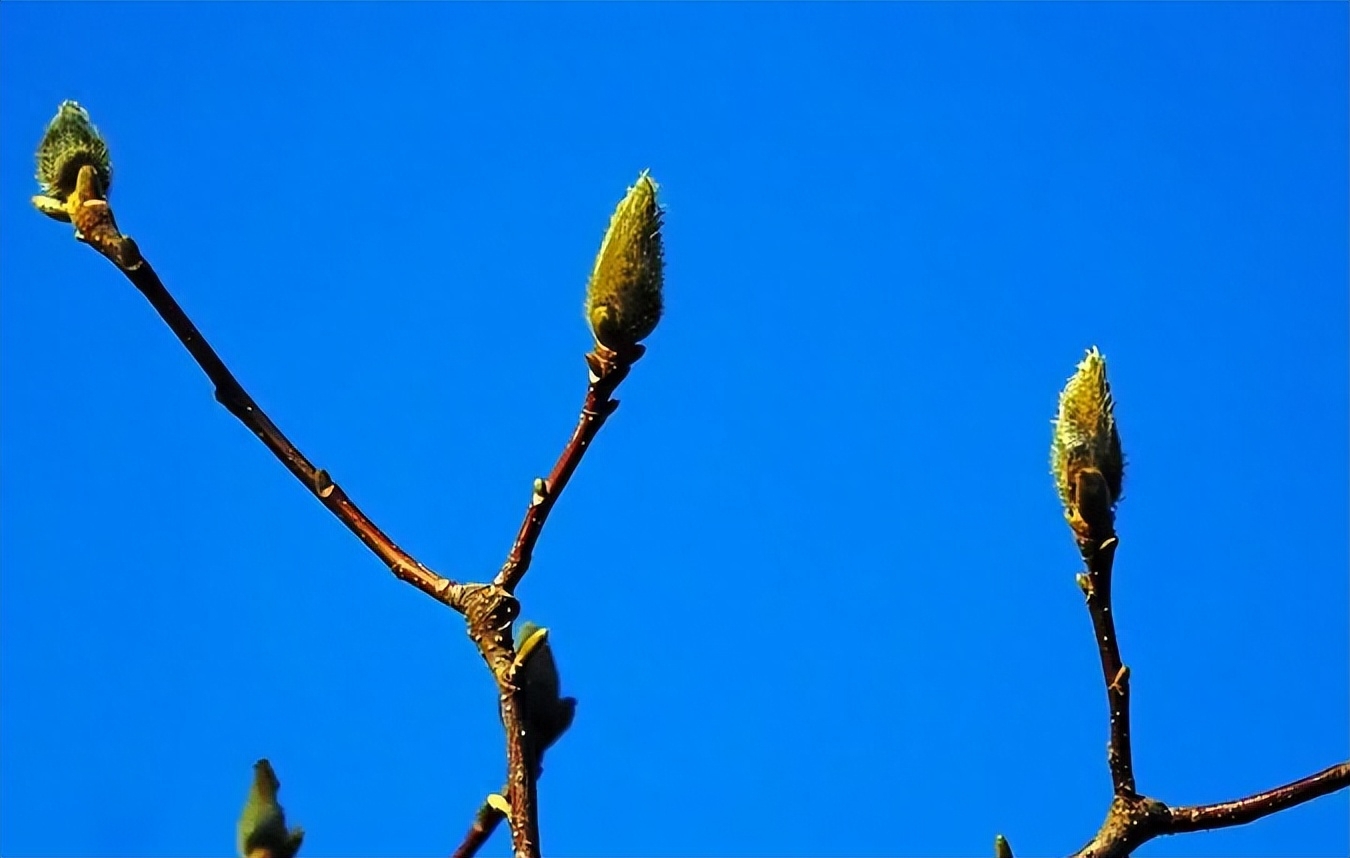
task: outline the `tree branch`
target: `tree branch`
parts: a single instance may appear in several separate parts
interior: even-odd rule
[[[513,848],[516,858],[539,858],[541,850],[538,815],[537,784],[537,771],[531,763],[532,736],[527,732],[524,709],[526,697],[520,687],[503,687],[500,693],[501,710],[507,748],[510,818]]]
[[[1075,854],[1073,858],[1125,858],[1145,843],[1157,837],[1237,826],[1251,822],[1350,786],[1350,761],[1333,766],[1306,778],[1248,797],[1217,804],[1171,808],[1157,800],[1141,796],[1117,796],[1113,801],[1105,821],[1093,839]]]
[[[612,395],[646,349],[637,344],[623,352],[616,352],[596,343],[595,350],[585,356],[590,370],[590,380],[580,416],[573,432],[547,478],[536,480],[533,495],[507,558],[490,586],[512,595],[530,567],[533,552],[548,516],[604,423],[620,404]],[[517,666],[513,662],[509,675],[493,670],[498,679],[501,713],[507,740],[508,774],[507,796],[509,801],[513,848],[517,856],[539,856],[539,838],[537,796],[537,767],[532,763],[533,755],[524,710],[527,699],[513,677]],[[481,809],[469,836],[474,837],[484,818]],[[467,842],[461,848],[478,848]],[[482,836],[485,840],[490,828]]]
[[[534,494],[506,561],[492,583],[460,585],[427,569],[385,535],[321,468],[316,468],[286,437],[244,389],[163,284],[134,241],[119,231],[105,194],[112,175],[107,148],[81,106],[66,101],[49,124],[38,151],[40,193],[32,202],[43,215],[74,224],[76,238],[89,244],[114,263],[151,304],[215,386],[215,398],[259,438],[287,469],[400,578],[462,613],[469,634],[495,678],[507,745],[509,802],[491,802],[480,812],[457,854],[473,854],[505,814],[511,821],[513,847],[518,858],[538,858],[539,840],[536,787],[543,751],[571,725],[576,700],[559,696],[556,668],[540,628],[517,653],[511,630],[520,608],[513,592],[526,573],[548,515],[603,423],[619,405],[611,395],[646,349],[637,343],[651,332],[661,315],[662,253],[655,182],[644,172],[616,209],[587,289],[587,319],[598,344],[586,358],[592,373],[579,422],[549,476],[535,481]]]
[[[1350,761],[1332,766],[1308,777],[1248,797],[1221,803],[1173,808],[1169,809],[1169,822],[1164,834],[1174,834],[1231,827],[1245,824],[1332,793],[1350,786]]]
[[[536,482],[535,493],[524,517],[506,561],[493,581],[508,592],[513,592],[529,569],[533,551],[549,514],[600,429],[620,403],[611,397],[616,388],[627,376],[632,366],[645,352],[645,348],[639,344],[624,353],[616,352],[597,344],[594,351],[585,355],[590,371],[590,381],[578,423],[547,479]]]
[[[1116,499],[1105,475],[1097,467],[1078,467],[1071,474],[1073,504],[1069,522],[1087,570],[1076,579],[1085,595],[1099,653],[1108,700],[1109,724],[1108,762],[1115,796],[1127,799],[1136,795],[1130,736],[1129,671],[1121,659],[1111,603],[1113,563],[1118,541],[1114,528],[1114,504]]]
[[[109,259],[145,297],[199,365],[215,387],[215,399],[246,426],[316,498],[360,539],[397,577],[437,600],[457,608],[461,588],[454,582],[431,571],[397,545],[367,517],[325,470],[316,467],[295,447],[248,394],[166,288],[150,263],[141,256],[136,244],[116,230],[110,209],[104,200],[87,199],[78,207],[74,218],[80,237]],[[83,167],[82,175],[93,168]]]
[[[525,712],[526,698],[515,679],[518,666],[510,628],[520,609],[512,592],[527,570],[546,517],[601,426],[618,405],[611,395],[644,350],[638,345],[622,355],[599,346],[587,358],[593,372],[580,420],[548,479],[537,483],[535,495],[497,583],[460,585],[429,570],[385,535],[323,470],[314,466],[286,437],[244,389],[169,292],[133,240],[118,231],[110,206],[100,197],[92,166],[81,168],[79,186],[67,205],[79,238],[109,258],[150,303],[215,385],[215,398],[258,437],[288,469],[400,579],[464,614],[471,637],[496,679],[507,747],[508,789],[513,848],[519,858],[535,858],[539,855],[536,768]],[[461,849],[475,850],[491,833],[501,814],[490,807],[491,815],[480,814]]]
[[[1132,764],[1130,722],[1129,670],[1122,661],[1112,612],[1111,593],[1113,562],[1118,541],[1113,532],[1099,544],[1096,540],[1081,548],[1089,571],[1079,580],[1084,590],[1098,648],[1107,694],[1109,721],[1108,763],[1116,796],[1131,796],[1136,794],[1136,785]]]
[[[479,850],[491,837],[504,817],[501,811],[494,807],[488,802],[484,802],[477,812],[473,822],[464,836],[460,844],[452,854],[451,858],[474,858]]]
[[[1156,799],[1137,793],[1130,740],[1129,671],[1121,659],[1111,604],[1111,588],[1114,556],[1119,543],[1114,528],[1113,497],[1099,471],[1087,467],[1075,473],[1074,505],[1069,520],[1088,571],[1078,577],[1091,615],[1107,690],[1110,724],[1108,760],[1115,792],[1105,820],[1093,839],[1075,854],[1075,858],[1126,858],[1141,845],[1159,836],[1241,825],[1332,792],[1350,785],[1350,763],[1337,765],[1302,780],[1239,800],[1210,805],[1173,808]]]

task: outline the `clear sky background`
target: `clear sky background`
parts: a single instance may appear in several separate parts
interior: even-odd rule
[[[271,757],[309,856],[448,855],[505,766],[492,685],[457,616],[395,580],[213,399],[207,381],[144,301],[108,263],[30,207],[33,147],[62,98],[85,103],[113,147],[115,212],[191,315],[275,421],[403,546],[446,576],[485,580],[503,560],[537,475],[547,472],[573,424],[585,387],[583,288],[610,211],[642,168],[652,168],[667,205],[667,316],[619,396],[623,400],[549,522],[522,593],[526,616],[551,626],[566,691],[581,699],[575,727],[549,755],[541,792],[544,850],[565,856],[987,856],[998,831],[1025,857],[1071,852],[1096,831],[1109,799],[1104,691],[1071,541],[1048,474],[1049,423],[1060,387],[1089,345],[1107,354],[1128,461],[1115,595],[1124,657],[1133,670],[1136,769],[1141,789],[1173,804],[1228,800],[1307,775],[1348,756],[1347,517],[1347,6],[1343,4],[4,4],[0,14],[0,629],[0,851],[9,856],[218,856],[228,854],[254,759]],[[1141,856],[1344,856],[1350,804],[1343,793],[1245,828],[1150,843]]]

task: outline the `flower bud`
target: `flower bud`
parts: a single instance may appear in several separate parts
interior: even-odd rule
[[[242,858],[263,854],[276,858],[294,858],[300,847],[304,834],[301,828],[287,829],[283,810],[277,799],[280,784],[268,760],[263,759],[254,764],[254,776],[244,808],[237,825],[237,847]]]
[[[99,196],[105,199],[110,189],[112,174],[112,167],[106,143],[91,122],[88,112],[76,102],[67,100],[61,104],[56,115],[48,125],[37,151],[37,177],[44,196],[64,201],[75,191],[77,178],[81,167],[88,165],[94,167],[97,175]]]
[[[1112,510],[1121,497],[1124,465],[1120,439],[1115,420],[1113,399],[1106,373],[1106,360],[1094,346],[1087,354],[1060,394],[1058,414],[1053,422],[1053,436],[1051,450],[1051,469],[1067,518],[1073,522],[1081,505],[1090,502]],[[1079,497],[1082,486],[1105,488],[1104,497]]]
[[[657,185],[645,170],[616,208],[602,242],[586,292],[585,313],[595,339],[602,346],[615,351],[621,351],[632,347],[652,333],[661,317],[663,276],[662,212],[657,201]]]

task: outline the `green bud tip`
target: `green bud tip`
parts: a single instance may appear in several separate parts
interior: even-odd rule
[[[1067,518],[1071,519],[1079,501],[1075,496],[1079,473],[1089,468],[1099,471],[1110,495],[1107,501],[1112,508],[1121,499],[1124,464],[1120,439],[1114,414],[1114,405],[1103,355],[1095,347],[1090,349],[1060,394],[1058,413],[1052,422],[1051,469]]]
[[[287,829],[284,811],[277,798],[280,783],[268,760],[263,759],[254,764],[254,775],[245,805],[237,824],[237,847],[242,858],[246,858],[261,853],[277,858],[294,858],[303,841],[304,833],[302,828]]]
[[[602,242],[586,292],[585,314],[595,339],[601,346],[617,351],[632,347],[652,333],[662,316],[663,246],[661,231],[663,213],[657,201],[658,186],[645,170],[616,208]]]
[[[1013,858],[1013,853],[1007,839],[1000,834],[995,837],[995,858]]]
[[[77,178],[81,167],[89,165],[94,167],[99,180],[99,193],[105,199],[111,187],[112,167],[107,145],[91,121],[88,112],[76,102],[67,100],[61,104],[56,115],[48,125],[37,151],[37,178],[44,196],[64,201],[75,191]]]

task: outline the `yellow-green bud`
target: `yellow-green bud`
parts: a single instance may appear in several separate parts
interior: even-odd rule
[[[662,213],[657,200],[658,187],[645,170],[616,208],[602,242],[587,289],[585,313],[595,339],[602,346],[617,351],[632,347],[652,333],[661,317],[663,276]]]
[[[264,854],[273,858],[294,858],[300,848],[304,835],[303,829],[298,827],[288,830],[283,809],[277,798],[280,784],[268,760],[263,759],[254,764],[254,776],[245,805],[237,824],[237,847],[241,858]]]
[[[77,178],[81,167],[87,165],[93,166],[99,180],[99,193],[105,199],[111,187],[112,167],[106,143],[91,122],[88,112],[76,102],[67,100],[61,104],[56,115],[48,125],[37,151],[37,178],[44,196],[64,201],[75,191]]]
[[[1054,421],[1051,451],[1051,468],[1066,515],[1071,521],[1081,499],[1076,497],[1080,473],[1089,469],[1098,471],[1110,496],[1104,500],[1112,508],[1121,499],[1124,465],[1120,439],[1114,415],[1114,404],[1106,372],[1106,360],[1094,346],[1087,354],[1060,394],[1058,414]]]

